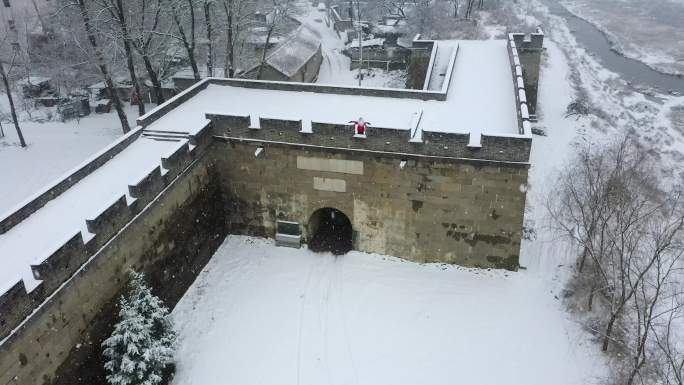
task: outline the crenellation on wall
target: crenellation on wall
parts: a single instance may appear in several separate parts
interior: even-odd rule
[[[430,156],[523,163],[528,162],[531,139],[528,135],[511,135],[507,136],[485,135],[474,137],[468,133],[453,133],[422,130],[422,141],[411,140],[411,131],[406,129],[371,127],[365,137],[354,135],[354,130],[351,124],[311,121],[311,132],[302,132],[300,120],[270,118],[259,118],[261,129],[249,129],[250,117],[214,114],[207,114],[207,118],[212,120],[213,135],[217,137],[237,138],[326,147],[412,154]]]
[[[537,27],[536,32],[528,34],[520,33],[509,33],[509,40],[513,41],[516,48],[523,50],[543,50],[543,41],[545,35],[541,27]]]
[[[4,217],[0,219],[0,234],[3,234],[41,208],[51,200],[54,199],[97,169],[112,158],[120,153],[139,137],[142,132],[142,127],[137,127],[81,165],[59,181],[42,192],[38,194]]]
[[[88,241],[88,248],[92,251],[99,249],[127,223],[132,219],[133,213],[127,203],[126,196],[124,193],[111,204],[104,208],[91,219],[86,219],[86,225],[89,232],[95,235],[92,239]]]
[[[525,105],[529,110],[529,119],[524,119],[519,116],[519,122],[521,127],[525,128],[524,122],[536,121],[536,114],[537,98],[540,66],[543,47],[544,33],[540,26],[536,32],[528,35],[520,33],[510,33],[508,45],[509,56],[514,75],[514,80],[518,93],[515,97],[519,107]],[[524,97],[520,94],[521,89],[525,92]]]
[[[466,158],[471,157],[472,152],[466,148],[470,141],[470,134],[436,132],[427,130],[423,130],[422,134],[423,142],[423,152],[431,155],[442,156],[452,156]]]
[[[132,207],[127,205],[126,196],[122,196],[86,223],[89,231],[96,235],[85,244],[80,231],[75,231],[73,235],[37,264],[31,267],[40,283],[28,293],[22,279],[0,295],[0,383],[36,384],[51,383],[58,367],[68,360],[69,351],[77,353],[83,349],[90,349],[90,355],[98,359],[99,343],[105,335],[97,335],[94,346],[84,345],[80,350],[73,347],[89,340],[95,318],[103,316],[103,309],[117,294],[125,284],[125,275],[129,268],[144,269],[160,291],[176,302],[182,293],[182,286],[190,283],[224,237],[225,232],[218,220],[223,218],[220,196],[216,192],[216,184],[210,174],[211,158],[203,150],[171,185],[159,183],[160,167],[151,171],[132,187],[134,202],[154,196],[149,205],[142,207],[145,211],[134,217]],[[111,309],[99,326],[106,332],[116,312]],[[174,283],[180,279],[186,282],[180,286],[164,284],[173,278]]]
[[[133,213],[138,213],[163,189],[165,185],[163,177],[161,172],[161,168],[158,166],[148,173],[136,183],[128,186],[129,194],[132,197],[136,199],[130,206]]]
[[[42,292],[47,294],[52,292],[64,282],[69,277],[87,260],[88,254],[87,249],[80,230],[78,230],[63,244],[59,246],[53,251],[49,252],[47,256],[38,258],[39,263],[35,265],[30,265],[35,279],[42,282]]]
[[[212,134],[211,125],[213,124],[209,120],[203,127],[194,134],[189,134],[189,143],[193,146],[192,151],[195,154],[203,152],[210,145],[212,141]]]
[[[167,184],[178,175],[183,169],[189,165],[192,159],[190,152],[188,143],[184,143],[171,154],[161,159],[162,166],[167,172],[163,175]]]
[[[259,117],[260,124],[260,128],[264,130],[272,130],[276,131],[281,130],[287,130],[291,131],[298,132],[302,131],[302,120],[294,120],[277,118],[273,118]]]
[[[22,279],[18,279],[14,284],[9,287],[6,291],[0,294],[0,341],[9,334],[24,318],[30,314],[34,306],[34,302],[27,292],[25,285]]]

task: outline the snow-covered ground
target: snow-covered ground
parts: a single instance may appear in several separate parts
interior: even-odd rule
[[[684,74],[684,3],[667,0],[565,0],[561,2],[572,12],[594,24],[607,35],[616,49],[627,56],[641,61],[658,70],[669,73]]]
[[[320,39],[323,58],[319,72],[317,83],[350,86],[358,86],[358,70],[350,70],[350,58],[342,54],[345,47],[342,37],[338,36],[332,25],[326,24],[327,20],[326,12],[307,5],[302,10],[302,14],[297,17],[304,27],[309,29],[316,36]],[[405,88],[405,81],[406,71],[401,70],[391,71],[385,71],[377,69],[365,72],[362,86],[369,87]]]
[[[541,0],[524,0],[520,5],[526,12],[525,16],[530,24],[544,26],[547,33],[546,47],[548,42],[555,43],[562,51],[569,65],[570,71],[569,78],[565,80],[577,91],[573,96],[585,95],[585,102],[597,113],[577,120],[571,119],[565,124],[572,126],[579,133],[578,140],[593,142],[625,135],[636,137],[658,159],[663,175],[675,175],[681,173],[684,159],[684,132],[679,121],[679,111],[684,107],[684,97],[658,94],[652,97],[637,92],[617,74],[605,69],[598,60],[579,44],[563,19],[550,13]],[[541,122],[551,130],[556,130],[557,122]]]
[[[180,348],[174,385],[251,384],[408,384],[585,384],[600,373],[602,367],[589,346],[578,342],[582,333],[563,311],[560,302],[546,290],[545,283],[529,274],[500,271],[469,270],[450,265],[413,263],[390,257],[353,252],[340,257],[295,249],[275,248],[269,240],[230,235],[172,313],[180,334]]]
[[[93,114],[78,121],[75,120],[63,123],[58,121],[50,121],[42,123],[25,120],[20,123],[28,148],[21,148],[13,123],[3,121],[4,138],[0,138],[0,213],[4,213],[51,183],[112,142],[123,134],[116,112],[106,114]],[[126,107],[131,127],[135,126],[137,107]],[[0,95],[0,104],[2,111],[8,111],[5,93]]]

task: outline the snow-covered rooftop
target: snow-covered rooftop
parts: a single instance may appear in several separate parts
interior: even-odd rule
[[[302,26],[293,37],[281,45],[266,57],[267,63],[275,69],[289,77],[294,76],[309,60],[319,49],[321,45],[319,40],[311,31]]]
[[[51,81],[51,78],[47,77],[35,76],[29,76],[29,77],[22,79],[16,83],[20,86],[33,85],[38,85]]]
[[[362,40],[361,43],[363,47],[382,47],[384,43],[385,39],[381,38],[374,38],[372,39]],[[347,44],[348,49],[349,48],[358,48],[359,44],[359,39],[354,39],[353,41]]]
[[[410,129],[413,125],[414,115],[422,111],[423,115],[418,128],[433,131],[460,133],[480,133],[498,135],[515,135],[519,134],[514,85],[505,41],[487,41],[462,41],[445,43],[444,55],[439,63],[448,66],[437,72],[430,88],[436,93],[446,89],[446,101],[422,100],[417,92],[414,98],[365,96],[348,94],[319,93],[314,91],[325,86],[311,84],[307,85],[309,92],[260,89],[248,87],[253,80],[234,80],[227,84],[211,84],[192,98],[154,122],[150,129],[193,132],[206,124],[205,113],[241,115],[334,123],[346,123],[361,116],[375,127]],[[450,53],[459,46],[450,77],[445,73],[453,57]],[[450,83],[443,90],[444,81],[449,79]],[[293,83],[282,83],[289,87]]]

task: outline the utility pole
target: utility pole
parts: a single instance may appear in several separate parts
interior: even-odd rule
[[[359,61],[358,82],[358,86],[361,87],[362,85],[362,76],[363,78],[362,70],[363,58],[362,35],[361,21],[360,12],[360,0],[356,0],[357,8],[357,36],[359,43]]]

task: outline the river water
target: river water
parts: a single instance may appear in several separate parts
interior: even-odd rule
[[[610,43],[604,34],[592,24],[572,14],[556,0],[541,0],[549,9],[551,13],[564,19],[580,45],[597,58],[605,68],[618,74],[623,79],[638,87],[654,88],[664,93],[674,91],[684,94],[684,77],[666,74],[656,71],[639,61],[625,57],[612,50]]]

